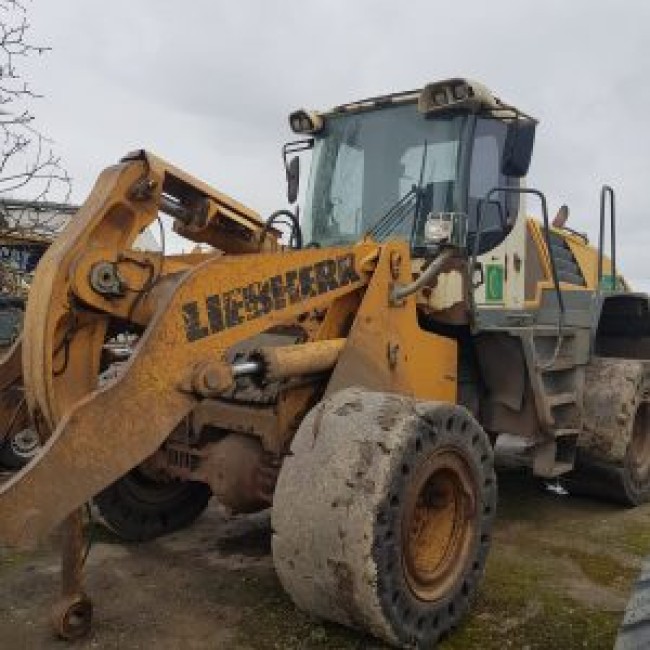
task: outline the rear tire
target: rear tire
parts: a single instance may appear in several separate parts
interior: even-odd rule
[[[636,506],[650,501],[650,376],[645,364],[639,361],[595,358],[587,369],[587,382],[585,396],[585,413],[588,445],[578,450],[575,469],[562,480],[571,494],[605,499],[628,506]]]
[[[94,500],[107,527],[124,541],[135,542],[147,541],[186,527],[195,521],[206,508],[211,495],[210,487],[206,484],[197,482],[158,482],[149,478],[136,468],[97,495]]]
[[[491,445],[484,431],[465,408],[445,403],[419,402],[403,397],[348,388],[311,410],[299,428],[279,476],[272,513],[274,563],[281,582],[298,607],[314,615],[361,629],[400,647],[432,648],[439,638],[455,627],[468,609],[479,582],[488,553],[497,494]]]

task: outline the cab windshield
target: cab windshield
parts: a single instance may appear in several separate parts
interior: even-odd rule
[[[461,181],[466,154],[462,145],[464,132],[468,119],[466,115],[443,116],[428,120],[419,113],[414,103],[379,110],[329,117],[324,130],[316,139],[302,223],[305,241],[325,246],[345,245],[357,241],[395,205],[410,193],[415,196],[414,188],[420,188],[419,214],[462,211],[464,193]],[[418,237],[418,223],[414,224],[414,209],[399,223],[395,224],[391,236]]]

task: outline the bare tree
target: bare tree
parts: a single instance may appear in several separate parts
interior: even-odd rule
[[[26,0],[0,0],[0,237],[9,235],[51,237],[67,222],[65,207],[70,193],[71,181],[58,156],[54,153],[51,142],[37,129],[32,108],[41,97],[23,76],[22,65],[27,57],[41,56],[51,48],[31,43]]]

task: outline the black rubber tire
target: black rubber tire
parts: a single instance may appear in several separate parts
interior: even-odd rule
[[[311,614],[368,632],[398,647],[431,648],[460,621],[468,609],[483,572],[491,540],[491,528],[498,498],[492,451],[487,435],[464,407],[444,403],[418,402],[408,398],[347,388],[314,408],[301,424],[277,481],[272,514],[274,563],[281,582],[298,607]],[[442,582],[443,594],[434,599],[417,597],[405,565],[407,503],[412,502],[413,484],[421,485],[422,471],[437,454],[452,453],[471,476],[472,499],[460,522],[471,520],[470,532],[464,536],[462,561],[447,563],[454,568]],[[451,542],[443,544],[442,558],[453,557]],[[447,505],[430,502],[424,506],[434,511]],[[441,499],[440,492],[433,494],[434,499]]]
[[[212,492],[207,484],[196,482],[174,482],[160,483],[147,478],[136,468],[111,485],[95,497],[94,501],[105,524],[114,533],[124,541],[133,542],[147,541],[189,526],[205,511]]]
[[[613,463],[607,463],[580,452],[576,458],[575,469],[562,478],[562,485],[573,495],[601,500],[629,507],[635,507],[647,502],[650,498],[648,487],[641,486],[640,490],[632,480],[629,465],[618,466]]]
[[[14,437],[23,434],[23,430],[10,434],[9,437],[0,443],[0,469],[6,469],[12,471],[17,471],[29,463],[40,451],[40,445],[36,444],[31,450],[22,452],[12,444]]]
[[[587,368],[585,395],[585,430],[582,441],[576,457],[575,469],[563,477],[562,482],[571,494],[601,499],[632,507],[650,502],[650,374],[646,365],[640,361],[594,358]]]

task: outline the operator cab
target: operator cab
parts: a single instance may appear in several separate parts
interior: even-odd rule
[[[422,90],[371,99],[339,107],[321,115],[298,110],[289,117],[293,132],[311,135],[309,139],[292,144],[314,149],[302,221],[304,244],[322,246],[350,245],[369,234],[379,241],[392,237],[402,237],[409,240],[415,256],[426,256],[428,250],[447,239],[456,239],[453,244],[473,251],[480,218],[482,226],[477,252],[481,254],[499,245],[511,231],[518,216],[519,196],[502,188],[517,188],[529,165],[536,121],[496,98],[480,84],[459,79],[429,84]]]

